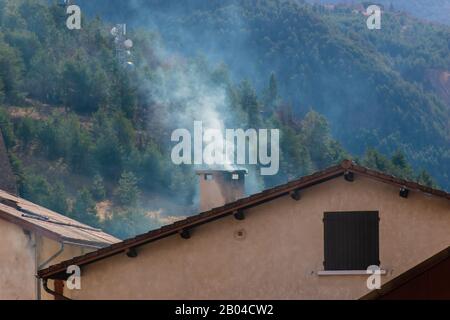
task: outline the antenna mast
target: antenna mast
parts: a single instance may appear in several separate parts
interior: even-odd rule
[[[125,67],[130,69],[134,69],[134,64],[132,60],[131,48],[134,46],[132,40],[126,38],[127,29],[126,24],[116,24],[116,26],[111,29],[111,33],[114,37],[114,40],[116,56],[120,64]]]

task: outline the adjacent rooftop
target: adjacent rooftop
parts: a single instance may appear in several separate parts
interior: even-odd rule
[[[100,248],[119,242],[120,240],[100,230],[81,223],[62,215],[4,191],[0,189],[0,218],[22,227],[27,230],[34,231],[39,234],[60,242],[89,247]]]

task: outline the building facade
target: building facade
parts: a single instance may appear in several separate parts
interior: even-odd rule
[[[51,299],[55,298],[45,292],[37,275],[38,271],[52,264],[78,256],[118,242],[119,240],[99,230],[83,224],[52,211],[20,198],[7,192],[0,190],[0,233],[1,237],[0,248],[0,300],[20,300]]]
[[[67,279],[65,271],[70,264],[81,267],[81,290],[64,290],[63,294],[70,299],[358,299],[372,291],[367,285],[367,266],[376,265],[380,268],[382,285],[450,245],[450,194],[398,179],[345,161],[340,165],[236,201],[89,254],[65,261],[39,272],[40,277],[50,282],[56,279]]]

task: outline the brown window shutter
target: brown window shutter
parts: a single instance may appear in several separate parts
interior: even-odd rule
[[[324,265],[325,270],[365,270],[371,265],[379,265],[379,212],[326,212],[324,215],[324,254],[325,258]]]

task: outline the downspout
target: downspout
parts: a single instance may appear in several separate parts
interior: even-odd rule
[[[43,280],[43,287],[46,292],[52,295],[61,299],[62,300],[72,300],[67,297],[59,293],[48,288],[48,279],[46,278],[44,279]]]
[[[58,257],[59,255],[63,253],[65,245],[81,246],[82,248],[86,247],[90,248],[97,249],[101,248],[101,246],[91,245],[84,245],[86,244],[81,245],[73,242],[64,241],[60,243],[60,249],[52,256],[49,259],[38,266],[38,260],[37,249],[35,254],[36,260],[36,274],[37,276],[38,271],[42,269],[48,265],[52,261]],[[46,292],[56,297],[58,297],[64,300],[72,300],[48,288],[47,279],[43,279],[43,287]],[[40,287],[41,281],[36,275],[36,293],[37,300],[41,300],[41,296]],[[37,244],[36,247],[37,248]]]
[[[64,249],[64,242],[60,242],[60,249],[53,255],[48,259],[45,261],[40,265],[38,265],[38,252],[37,239],[36,241],[35,257],[36,261],[35,260],[36,268],[36,278],[37,276],[36,282],[36,298],[37,300],[41,300],[41,293],[40,289],[41,279],[38,278],[37,275],[38,271],[45,267],[47,265],[61,254],[63,253]],[[44,287],[45,291],[53,295],[47,287],[47,279],[44,279]],[[55,293],[58,295],[60,294]]]

